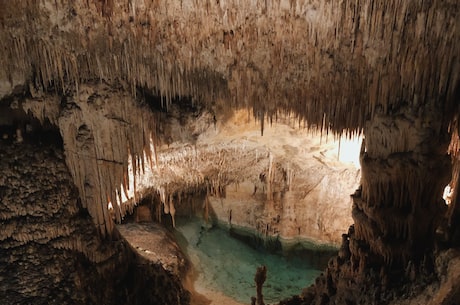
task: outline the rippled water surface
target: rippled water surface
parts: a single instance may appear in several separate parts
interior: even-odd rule
[[[199,218],[178,220],[176,236],[182,248],[187,254],[192,262],[198,274],[197,284],[210,290],[219,291],[240,302],[250,303],[251,297],[256,295],[254,279],[256,268],[261,265],[267,266],[267,278],[263,290],[265,303],[272,303],[300,293],[302,289],[310,285],[321,272],[313,267],[306,257],[292,256],[287,257],[270,253],[263,250],[257,250],[241,241],[230,236],[228,230],[217,227],[206,229]]]

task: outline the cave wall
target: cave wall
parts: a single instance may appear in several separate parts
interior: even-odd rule
[[[189,296],[183,289],[177,275],[166,271],[158,264],[150,263],[138,256],[126,241],[114,235],[111,241],[101,239],[97,229],[88,213],[82,206],[71,176],[65,163],[62,148],[47,144],[41,145],[28,143],[10,144],[0,139],[0,218],[1,222],[0,245],[0,295],[3,304],[184,304],[188,304]]]
[[[219,131],[218,137],[227,137],[233,141],[239,139],[248,152],[253,144],[257,143],[257,152],[252,156],[256,159],[245,166],[252,167],[252,174],[234,179],[220,191],[214,190],[208,193],[208,198],[211,219],[232,228],[249,229],[263,239],[283,239],[287,244],[309,240],[320,243],[340,245],[342,229],[352,223],[351,210],[352,202],[350,196],[359,185],[360,171],[350,160],[343,160],[347,151],[340,153],[339,146],[346,146],[346,139],[328,138],[314,132],[309,132],[303,128],[279,121],[265,127],[264,136],[260,136],[258,124],[247,123],[244,113],[236,113]],[[241,159],[237,157],[229,164],[238,164]],[[263,167],[252,165],[258,161],[263,163]],[[355,139],[354,144],[360,143],[359,139]],[[359,155],[359,145],[355,153]]]

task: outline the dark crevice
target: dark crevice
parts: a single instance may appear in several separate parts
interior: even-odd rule
[[[58,147],[63,148],[63,140],[60,134],[58,127],[50,123],[50,122],[47,118],[43,123],[29,113],[27,113],[18,105],[16,109],[5,105],[0,105],[0,143],[8,144],[24,142],[41,146],[46,145],[52,145]]]

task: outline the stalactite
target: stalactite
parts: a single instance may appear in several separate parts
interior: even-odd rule
[[[174,202],[172,196],[170,196],[169,205],[170,209],[169,210],[172,220],[173,228],[177,227],[176,226],[175,217],[176,210],[174,204]]]
[[[205,197],[204,206],[204,218],[206,223],[210,222],[209,221],[209,198],[208,191]]]
[[[294,169],[292,169],[290,164],[288,164],[286,171],[286,177],[288,189],[288,191],[291,191],[293,187],[294,171]]]
[[[254,99],[254,113],[266,113],[271,118],[274,105],[294,111],[312,125],[321,126],[324,117],[339,134],[344,129],[362,128],[368,115],[373,116],[379,108],[385,110],[397,108],[404,101],[412,101],[414,105],[420,103],[419,92],[428,98],[421,103],[427,103],[439,92],[447,98],[436,102],[439,107],[451,102],[458,77],[452,51],[458,49],[457,29],[446,24],[456,24],[448,9],[452,2],[435,1],[429,5],[398,1],[390,5],[365,1],[358,4],[347,1],[340,4],[319,1],[308,4],[299,0],[295,9],[285,10],[271,6],[261,9],[258,4],[239,4],[238,11],[232,2],[228,4],[232,9],[224,23],[217,24],[213,17],[222,13],[222,5],[210,5],[201,22],[186,28],[173,26],[165,28],[157,25],[166,24],[181,14],[182,19],[192,18],[193,11],[174,10],[178,4],[163,2],[166,13],[142,11],[148,6],[134,7],[128,3],[99,10],[108,12],[101,15],[78,2],[73,5],[78,22],[90,15],[101,26],[93,28],[89,34],[77,31],[73,37],[64,42],[48,40],[37,20],[24,18],[45,9],[40,3],[20,8],[29,12],[18,17],[30,28],[36,28],[35,35],[29,35],[19,29],[11,36],[7,30],[1,34],[2,50],[7,50],[2,62],[9,74],[18,72],[30,76],[33,67],[44,89],[52,83],[63,89],[97,77],[107,81],[122,79],[127,81],[135,93],[136,86],[144,86],[161,93],[166,107],[174,96],[190,95],[211,103],[218,96],[229,97],[229,88],[236,95],[230,99],[242,105],[248,105],[248,99]],[[232,53],[217,52],[210,58],[208,49],[214,41],[221,41],[221,33],[233,29],[232,43],[236,45]],[[145,24],[137,23],[130,25],[127,32],[112,25],[128,18],[146,18]],[[296,75],[297,83],[287,81],[291,66],[314,72]],[[268,10],[261,20],[253,19],[254,10]],[[269,66],[263,59],[250,55],[266,52],[271,60]],[[342,92],[359,96],[355,99],[346,100],[336,96]],[[14,27],[15,16],[4,18],[5,26]],[[351,74],[355,81],[341,82],[336,80]],[[387,51],[377,47],[384,42],[393,47]],[[356,54],[351,61],[342,59],[342,54]],[[66,11],[67,3],[59,2],[57,6],[60,11]],[[285,24],[277,21],[280,17],[296,20]],[[110,29],[111,36],[98,32],[97,28]],[[356,90],[349,86],[357,83],[368,84]],[[243,59],[234,67],[232,55]],[[336,73],[329,73],[340,64],[344,67]],[[22,63],[19,69],[11,67],[11,62]],[[439,17],[451,21],[439,24]],[[427,31],[425,24],[433,27],[434,31]],[[88,51],[80,54],[81,44]],[[290,99],[303,101],[299,103],[289,103]],[[268,27],[275,27],[277,31],[269,32]],[[390,100],[390,94],[401,98]],[[213,67],[209,61],[217,63],[218,68]],[[427,46],[436,46],[436,56],[432,48]],[[367,73],[368,70],[385,72]],[[330,56],[334,57],[336,64],[332,63]],[[324,25],[318,20],[328,20]]]
[[[48,107],[48,104],[24,103],[24,108],[33,113],[40,118],[48,118],[52,121],[58,123],[63,135],[66,154],[66,161],[82,197],[82,202],[92,216],[99,227],[102,235],[111,234],[113,226],[112,215],[108,208],[108,202],[112,203],[112,209],[116,219],[120,221],[127,211],[132,210],[133,201],[122,202],[122,197],[129,198],[128,194],[132,189],[135,200],[136,194],[136,178],[138,170],[144,170],[144,152],[152,153],[146,145],[146,138],[150,139],[154,123],[153,118],[149,118],[143,110],[128,96],[119,92],[114,94],[112,89],[102,86],[97,86],[98,93],[86,86],[81,86],[81,91],[71,100],[60,114],[52,107]],[[102,107],[114,100],[124,105],[118,114],[116,108]],[[129,174],[127,170],[130,157],[134,173],[132,182],[128,180]]]
[[[268,200],[272,200],[273,199],[272,196],[273,196],[272,192],[273,174],[274,176],[273,166],[274,158],[272,153],[270,152],[269,151],[269,155],[268,174],[266,179],[267,191],[267,198]]]

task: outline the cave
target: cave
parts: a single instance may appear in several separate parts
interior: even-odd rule
[[[223,228],[230,234],[251,243],[288,252],[308,244],[316,246],[333,245],[336,250],[312,283],[294,295],[273,302],[286,305],[331,304],[460,304],[460,210],[459,206],[460,140],[460,5],[457,0],[416,1],[236,0],[149,0],[5,1],[0,2],[0,299],[5,304],[233,304],[206,294],[197,297],[188,279],[191,265],[173,237],[182,216],[199,215],[204,223]],[[254,271],[254,297],[244,304],[263,304],[263,284],[271,271],[262,266]],[[138,244],[147,225],[151,231],[145,245]],[[126,231],[126,224],[138,228],[135,234]]]

